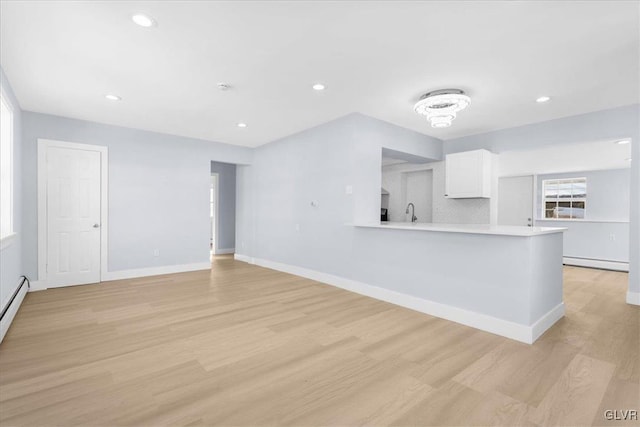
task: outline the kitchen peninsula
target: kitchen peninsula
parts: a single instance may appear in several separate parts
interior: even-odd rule
[[[354,223],[356,239],[362,243],[359,247],[364,249],[357,257],[361,272],[367,272],[363,282],[377,288],[378,294],[369,288],[369,295],[423,312],[527,343],[532,343],[564,315],[562,265],[563,228],[507,226],[476,224],[392,223]],[[394,283],[393,291],[389,290],[389,283]]]

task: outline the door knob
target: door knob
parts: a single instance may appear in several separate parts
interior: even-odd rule
[[[101,226],[97,223],[93,225],[93,228],[98,228]]]

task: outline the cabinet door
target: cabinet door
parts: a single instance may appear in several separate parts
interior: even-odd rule
[[[446,188],[446,197],[453,198],[462,198],[485,197],[483,189],[484,181],[483,177],[484,157],[481,150],[451,154],[447,155],[445,164]]]

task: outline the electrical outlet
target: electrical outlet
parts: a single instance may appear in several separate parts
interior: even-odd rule
[[[296,232],[300,232],[300,225],[301,224],[297,223],[296,222],[295,227]]]
[[[615,241],[616,239],[616,238],[615,234],[611,234],[609,235],[610,241]]]
[[[160,254],[160,253],[159,249],[154,249],[153,254],[154,257],[158,257]]]
[[[345,188],[345,194],[350,195],[353,193],[353,186],[351,185],[347,185]]]

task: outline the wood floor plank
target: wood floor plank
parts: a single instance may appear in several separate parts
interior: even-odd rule
[[[590,425],[594,418],[611,380],[615,369],[615,365],[579,354],[578,353],[545,397],[531,417],[530,420],[540,425]]]
[[[537,407],[578,352],[578,348],[562,343],[558,343],[545,347],[540,346],[532,349],[525,345],[506,343],[488,353],[481,359],[456,376],[454,380],[469,387],[482,392],[497,391]]]

